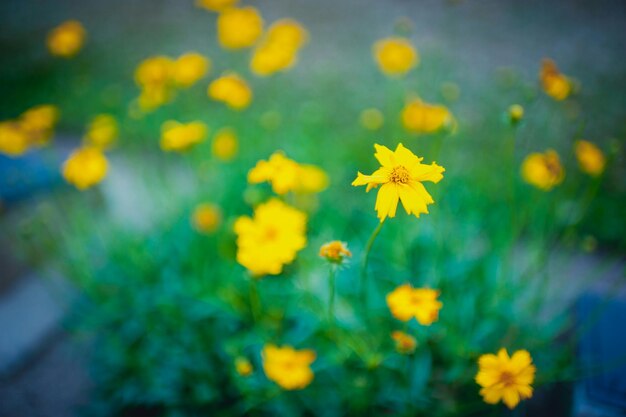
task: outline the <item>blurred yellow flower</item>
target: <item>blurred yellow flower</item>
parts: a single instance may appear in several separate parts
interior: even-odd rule
[[[325,172],[316,166],[310,165],[300,165],[295,161],[286,157],[282,151],[277,151],[271,155],[267,161],[263,160],[257,162],[256,166],[249,171],[248,176],[248,183],[255,184],[269,182],[272,186],[272,190],[276,193],[281,195],[291,191],[310,193],[314,193],[319,192],[326,188],[328,182],[328,178]]]
[[[524,109],[521,105],[517,104],[514,104],[509,107],[508,113],[509,115],[509,119],[512,124],[516,124],[520,121],[521,121],[524,115]]]
[[[572,84],[571,80],[560,72],[554,61],[545,58],[542,62],[542,66],[540,72],[540,80],[546,94],[558,101],[566,99],[570,94],[572,90]]]
[[[28,135],[30,143],[40,145],[47,143],[52,135],[54,128],[59,117],[59,111],[56,106],[46,104],[33,107],[23,113],[20,117],[18,122],[22,130]]]
[[[148,85],[142,88],[138,101],[139,108],[143,111],[151,111],[170,101],[173,95],[173,93],[170,87],[166,85]]]
[[[294,49],[296,50],[302,47],[309,39],[309,35],[306,29],[298,22],[292,19],[280,19],[271,25],[266,34],[267,41],[271,43],[281,45],[285,48]]]
[[[384,117],[381,111],[375,108],[369,108],[362,111],[360,115],[360,124],[366,129],[374,131],[380,129],[384,123]]]
[[[239,49],[253,46],[263,33],[263,20],[257,9],[253,7],[244,7],[242,8],[228,8],[220,13],[217,20],[217,28],[218,40],[221,46],[228,49]]]
[[[207,75],[210,69],[211,62],[208,58],[198,53],[191,52],[182,55],[174,62],[172,72],[172,77],[175,84],[181,87],[187,87],[191,86]]]
[[[229,128],[223,128],[218,131],[214,137],[212,143],[212,154],[219,159],[223,161],[231,161],[237,154],[239,145],[237,137],[233,129]]]
[[[237,373],[241,376],[246,377],[251,375],[253,371],[253,367],[251,363],[247,358],[239,356],[235,360],[235,369]]]
[[[332,263],[341,264],[347,258],[352,257],[352,253],[348,250],[347,246],[344,242],[338,241],[332,241],[322,245],[319,252],[319,256],[327,260]]]
[[[324,190],[328,187],[329,179],[325,171],[314,165],[304,164],[300,164],[298,170],[298,180],[294,190],[297,193],[305,193],[311,194],[318,193]]]
[[[222,217],[220,208],[214,204],[206,203],[202,203],[195,208],[192,215],[192,224],[197,231],[203,233],[212,233],[216,231],[220,225]]]
[[[381,40],[375,43],[373,49],[374,58],[378,64],[380,70],[384,73],[392,76],[405,74],[413,68],[419,63],[419,57],[417,52],[411,43],[406,38],[394,37]]]
[[[239,0],[196,0],[196,5],[211,11],[215,11],[217,12],[233,7],[237,4]]]
[[[86,36],[86,32],[82,24],[75,20],[68,20],[53,29],[47,36],[47,45],[49,52],[53,55],[68,58],[72,57],[78,53],[84,44]]]
[[[390,335],[395,342],[396,351],[402,354],[413,354],[417,346],[417,342],[414,337],[404,332],[400,331],[395,331]]]
[[[267,202],[256,207],[253,218],[246,216],[239,217],[235,223],[234,230],[237,235],[237,261],[251,272],[253,276],[260,277],[267,274],[274,275],[280,274],[284,265],[291,263],[295,258],[298,251],[306,247],[306,215],[298,210],[289,206],[277,199],[272,199]]]
[[[393,316],[397,319],[405,322],[414,318],[422,325],[429,325],[438,320],[439,311],[443,305],[438,299],[439,291],[427,288],[414,288],[409,284],[405,284],[398,287],[393,291],[387,295],[386,300],[388,306]]]
[[[533,393],[532,385],[534,381],[536,371],[536,367],[532,364],[532,359],[528,351],[524,350],[518,350],[510,358],[505,348],[501,348],[497,355],[491,354],[482,354],[478,360],[479,370],[474,379],[481,388],[480,394],[485,402],[489,404],[495,404],[501,401],[510,409],[516,407],[520,400],[531,398]]]
[[[282,388],[286,390],[297,390],[302,389],[309,385],[314,378],[314,374],[310,367],[316,358],[315,352],[311,350],[296,350],[290,346],[277,347],[277,346],[270,344],[264,346],[261,356],[263,360],[263,368],[267,378],[275,382]]]
[[[565,174],[558,155],[554,150],[550,149],[543,153],[532,153],[528,155],[522,163],[521,170],[522,178],[528,183],[544,191],[548,191],[563,181]]]
[[[387,217],[395,217],[398,201],[401,201],[407,213],[419,217],[421,213],[428,213],[427,205],[434,203],[434,201],[421,182],[428,181],[438,183],[443,177],[444,168],[433,162],[429,165],[420,163],[424,158],[418,157],[400,143],[394,152],[384,146],[374,144],[377,153],[373,154],[382,166],[371,175],[365,175],[359,172],[356,179],[352,182],[353,186],[367,185],[366,192],[381,185],[377,196],[375,208],[379,219],[382,223]]]
[[[66,181],[72,184],[80,190],[84,190],[97,184],[105,178],[108,168],[108,163],[106,158],[100,150],[96,148],[87,146],[78,149],[71,153],[67,160],[63,163],[62,174]]]
[[[29,148],[30,144],[29,135],[21,128],[20,124],[14,121],[4,121],[0,123],[0,153],[12,157],[22,156]]]
[[[205,140],[208,132],[208,127],[203,123],[198,121],[187,123],[182,123],[171,120],[162,124],[161,131],[162,132],[160,146],[163,151],[175,151],[180,152],[188,149],[192,146]]]
[[[217,101],[223,102],[232,109],[241,110],[249,106],[253,96],[252,91],[246,82],[235,73],[229,73],[215,80],[209,85],[208,92],[209,97]]]
[[[601,149],[591,142],[584,140],[579,140],[575,142],[575,153],[580,169],[584,172],[592,176],[599,176],[604,170],[606,164],[606,160],[604,154]]]
[[[151,86],[164,86],[170,82],[174,69],[175,62],[167,56],[153,56],[155,57],[150,57],[141,62],[136,69],[134,77],[137,84],[142,87]]]
[[[116,119],[112,115],[106,114],[99,114],[92,119],[87,129],[87,131],[84,137],[84,141],[89,145],[102,149],[106,149],[112,146],[118,137],[119,131],[119,127]]]
[[[443,128],[449,128],[454,126],[454,119],[448,108],[442,105],[435,105],[426,103],[418,99],[408,102],[402,112],[402,121],[404,126],[407,131],[415,133],[432,133],[438,131]]]
[[[308,39],[308,33],[299,23],[291,19],[282,19],[271,25],[263,39],[259,45],[255,50],[250,63],[251,71],[260,76],[267,76],[279,71],[283,71],[292,67],[296,63],[298,50]]]

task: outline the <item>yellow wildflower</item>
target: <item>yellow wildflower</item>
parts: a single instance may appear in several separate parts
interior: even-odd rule
[[[417,133],[433,133],[445,127],[451,127],[454,123],[453,117],[448,108],[442,105],[435,105],[426,103],[418,99],[415,99],[408,103],[404,108],[402,112],[402,119],[405,129],[410,132]]]
[[[522,178],[528,183],[547,192],[563,181],[565,174],[558,155],[554,150],[550,149],[543,153],[532,153],[526,157],[522,163],[521,170]]]
[[[375,131],[381,128],[384,123],[384,117],[381,111],[375,108],[369,108],[362,111],[360,115],[360,122],[363,127],[369,130]]]
[[[247,358],[243,357],[240,356],[235,359],[235,369],[237,373],[241,376],[246,377],[251,375],[253,371],[253,367],[251,363]]]
[[[63,164],[62,173],[67,182],[71,183],[80,190],[85,190],[100,182],[105,178],[108,168],[108,163],[103,153],[97,148],[87,146],[78,149],[73,152]]]
[[[326,259],[330,262],[340,264],[346,259],[344,258],[352,257],[352,253],[348,250],[347,246],[344,242],[338,241],[331,241],[321,246],[319,253],[319,256]]]
[[[296,350],[290,346],[277,347],[277,346],[270,344],[264,346],[261,356],[263,360],[263,368],[267,378],[273,381],[286,390],[297,390],[302,389],[309,385],[314,378],[314,374],[310,367],[316,358],[315,352],[311,350]]]
[[[304,164],[300,164],[298,170],[298,180],[296,185],[294,191],[298,193],[312,194],[321,192],[327,188],[329,181],[328,176],[324,170],[314,165]]]
[[[255,184],[265,182],[271,183],[273,191],[278,194],[285,194],[290,191],[294,191],[308,193],[313,193],[321,191],[326,188],[328,182],[328,178],[325,172],[316,166],[310,165],[300,165],[295,161],[286,157],[282,151],[277,151],[271,155],[267,161],[263,160],[259,161],[248,173],[248,183]]]
[[[554,61],[545,58],[542,62],[542,66],[540,72],[540,80],[546,94],[558,101],[566,99],[570,94],[572,90],[572,85],[571,80],[560,72]]]
[[[536,371],[536,367],[532,364],[532,359],[528,351],[524,350],[518,350],[510,358],[505,348],[501,348],[497,355],[491,354],[487,354],[481,355],[478,361],[479,370],[475,378],[476,383],[481,386],[480,394],[485,402],[489,404],[494,404],[503,401],[509,409],[513,409],[522,400],[532,398],[533,390],[531,386],[534,381]]]
[[[438,299],[439,291],[427,288],[414,288],[409,284],[405,284],[398,287],[393,291],[387,295],[386,300],[392,314],[397,319],[403,321],[408,321],[414,318],[422,325],[429,325],[438,320],[439,311],[443,305]]]
[[[417,65],[419,61],[419,57],[417,52],[411,43],[405,38],[394,37],[381,40],[375,43],[373,49],[374,57],[381,71],[386,74],[392,76],[405,74]]]
[[[142,88],[138,101],[139,108],[143,111],[150,111],[155,109],[168,102],[173,96],[171,88],[166,85],[158,85],[148,85]]]
[[[223,128],[216,133],[212,143],[212,154],[219,159],[223,161],[230,161],[235,157],[238,151],[238,139],[233,129],[229,128]]]
[[[179,122],[170,120],[164,123],[161,128],[162,133],[160,145],[162,150],[167,151],[183,151],[188,149],[192,146],[205,140],[209,128],[204,123],[197,121],[184,124]]]
[[[55,28],[47,35],[47,47],[52,55],[68,58],[72,57],[78,53],[84,44],[86,36],[86,32],[82,24],[75,20],[68,20]]]
[[[508,111],[510,123],[514,125],[521,121],[524,115],[524,109],[521,105],[517,104],[514,104],[510,106]]]
[[[575,142],[575,152],[578,163],[581,170],[589,175],[596,176],[600,175],[604,170],[606,162],[604,154],[601,149],[591,142],[583,140],[579,140]]]
[[[299,23],[291,19],[281,19],[273,24],[268,30],[260,45],[255,50],[250,63],[250,68],[256,75],[263,76],[267,76],[279,71],[283,71],[292,67],[296,61],[299,48],[308,40],[308,33]]]
[[[352,182],[353,186],[367,185],[366,192],[381,185],[377,196],[375,208],[379,219],[382,223],[387,217],[395,217],[398,201],[401,201],[406,213],[419,217],[421,213],[428,213],[427,205],[434,203],[434,201],[421,182],[428,181],[438,183],[443,177],[444,168],[434,162],[429,165],[420,163],[424,159],[418,157],[400,143],[394,152],[384,146],[374,144],[377,153],[373,154],[382,166],[371,175],[365,175],[359,172],[356,179]]]
[[[218,12],[233,7],[237,4],[239,0],[196,0],[196,6],[204,8],[208,10]]]
[[[21,128],[20,124],[14,121],[5,121],[0,123],[0,153],[4,154],[11,157],[15,157],[23,155],[28,150],[31,143],[30,142],[29,135]]]
[[[394,331],[391,335],[392,339],[395,341],[396,349],[399,353],[404,354],[412,354],[415,350],[417,346],[417,342],[414,337],[404,332],[400,331]]]
[[[217,20],[217,28],[218,40],[221,46],[228,49],[239,49],[253,46],[262,34],[263,28],[263,20],[257,9],[250,7],[244,7],[242,8],[230,8],[221,12]]]
[[[285,48],[297,50],[303,46],[308,40],[309,36],[307,31],[300,23],[292,19],[281,19],[271,25],[267,32],[267,41],[271,43],[281,45]]]
[[[249,106],[252,99],[252,91],[246,82],[235,73],[231,73],[222,76],[209,84],[208,93],[209,97],[217,101],[221,101],[231,108],[237,110],[241,110]]]
[[[52,130],[58,120],[60,112],[56,106],[47,104],[43,105],[39,105],[31,108],[20,115],[20,122],[24,130],[28,132],[48,132]]]
[[[222,216],[219,207],[209,203],[204,203],[198,205],[194,210],[192,217],[192,224],[197,231],[203,233],[212,233],[216,231],[220,225]]]
[[[134,77],[137,84],[142,87],[151,86],[164,86],[170,82],[174,69],[175,62],[167,56],[153,56],[155,57],[150,57],[141,62],[136,69]]]
[[[284,265],[290,263],[295,259],[297,252],[306,246],[306,215],[298,210],[289,206],[277,199],[272,199],[267,202],[256,207],[253,218],[246,216],[239,217],[235,223],[234,230],[237,235],[237,261],[246,268],[256,277],[268,274],[273,275],[280,274]]]
[[[181,87],[187,87],[191,86],[201,79],[206,76],[209,71],[211,63],[208,58],[198,53],[192,52],[181,55],[174,63],[172,71],[172,77],[175,84]]]
[[[116,140],[119,133],[119,127],[116,119],[112,116],[108,114],[101,114],[96,116],[91,120],[84,138],[85,142],[90,145],[102,149],[108,149]]]

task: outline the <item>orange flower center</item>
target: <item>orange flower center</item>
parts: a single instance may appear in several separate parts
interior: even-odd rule
[[[504,384],[506,386],[510,386],[515,384],[515,377],[511,372],[505,371],[500,375],[500,382]]]
[[[389,181],[392,182],[399,184],[404,184],[408,183],[410,179],[410,175],[407,169],[403,166],[398,166],[394,167],[389,177]]]
[[[264,236],[266,240],[273,240],[277,238],[278,232],[275,228],[271,227],[268,227],[265,231]]]

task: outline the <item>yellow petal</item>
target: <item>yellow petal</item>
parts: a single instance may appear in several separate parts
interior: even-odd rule
[[[376,151],[374,155],[375,157],[383,167],[393,167],[395,164],[396,166],[394,154],[388,147],[382,145],[374,144],[375,149]]]
[[[389,183],[382,185],[377,195],[376,203],[375,208],[377,212],[378,217],[381,222],[385,220],[387,216],[391,218],[395,217],[398,202],[399,198],[397,188],[394,184]]]

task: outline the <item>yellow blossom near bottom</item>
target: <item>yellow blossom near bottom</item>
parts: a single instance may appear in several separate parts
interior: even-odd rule
[[[390,335],[395,342],[397,351],[402,354],[410,354],[414,352],[417,346],[417,342],[415,338],[408,334],[401,331],[395,331]]]
[[[80,190],[85,190],[102,181],[106,176],[108,168],[108,163],[106,157],[99,149],[91,147],[84,147],[76,150],[70,155],[63,165],[62,172],[64,178],[70,183]]]
[[[319,253],[319,256],[326,259],[330,262],[339,264],[343,262],[346,257],[352,257],[352,253],[348,250],[346,244],[340,241],[331,241],[321,246]]]
[[[544,153],[533,153],[527,156],[522,163],[521,170],[522,178],[528,183],[544,191],[548,191],[563,181],[565,174],[560,162],[558,154],[553,150],[549,149]]]
[[[252,374],[253,370],[253,367],[249,360],[244,357],[239,356],[235,360],[235,369],[237,373],[241,376],[246,377]]]
[[[427,288],[414,288],[409,284],[405,284],[398,287],[393,291],[387,295],[386,300],[392,314],[397,319],[403,321],[408,321],[414,318],[422,325],[429,325],[438,320],[438,314],[443,305],[438,299],[439,291]]]
[[[269,344],[264,346],[261,356],[263,360],[263,368],[267,378],[273,381],[286,390],[297,390],[305,388],[311,383],[314,378],[314,374],[310,367],[316,358],[315,352],[311,350],[296,350],[290,346],[279,347]]]
[[[580,169],[584,172],[592,176],[598,176],[603,172],[606,164],[605,156],[601,149],[591,142],[583,140],[577,140],[574,146],[575,153]]]
[[[197,231],[203,233],[211,233],[217,230],[217,229],[221,223],[221,210],[215,205],[208,203],[203,203],[196,207],[192,215],[192,224]]]
[[[531,385],[534,381],[536,368],[532,363],[532,359],[528,351],[524,350],[518,350],[510,358],[505,348],[501,348],[497,355],[491,354],[484,354],[478,359],[479,370],[475,378],[477,384],[481,386],[480,394],[486,403],[495,404],[501,401],[505,403],[508,408],[513,409],[522,400],[532,397],[533,391]]]

